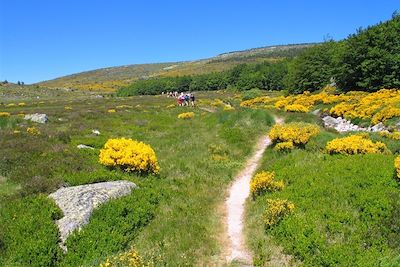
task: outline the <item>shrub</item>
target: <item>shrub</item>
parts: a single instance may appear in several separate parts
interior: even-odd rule
[[[112,255],[129,249],[132,242],[138,234],[154,217],[157,205],[164,194],[156,186],[153,180],[147,180],[139,189],[135,189],[131,194],[108,202],[94,210],[89,223],[80,231],[75,231],[70,235],[66,241],[68,252],[62,260],[60,266],[92,266],[95,261],[103,259],[108,255]]]
[[[292,141],[287,141],[289,142],[282,142],[275,145],[274,150],[279,151],[289,151],[293,149],[294,147],[294,145]]]
[[[55,266],[62,255],[61,250],[58,245],[58,230],[54,220],[59,219],[62,215],[62,213],[51,200],[44,195],[40,195],[35,197],[27,197],[10,202],[0,208],[0,266]]]
[[[294,104],[290,105],[286,105],[284,109],[287,112],[299,112],[306,113],[310,110],[308,108],[302,105],[298,104]]]
[[[268,229],[279,223],[284,217],[293,212],[295,205],[289,201],[285,199],[267,199],[267,207],[263,215],[264,223],[267,229]]]
[[[195,116],[194,112],[185,112],[187,113],[182,113],[178,115],[178,118],[181,119],[190,119],[194,117]]]
[[[41,134],[40,130],[33,126],[34,127],[28,127],[27,130],[28,133],[34,135],[39,135]]]
[[[114,139],[110,139],[105,143],[104,148],[100,150],[99,160],[101,164],[110,167],[119,167],[125,171],[129,172],[133,172],[144,173],[142,172],[157,174],[159,173],[160,169],[155,153],[151,146],[141,142],[135,140],[123,138],[118,138]]]
[[[27,103],[22,102],[17,104],[19,105],[18,106],[22,107],[27,105],[25,104]]]
[[[379,133],[382,137],[390,138],[391,139],[396,140],[400,140],[400,133],[399,131],[391,132],[385,131],[383,131]]]
[[[242,96],[242,100],[244,101],[252,99],[259,97],[261,97],[264,93],[263,91],[256,88],[254,88],[247,91],[243,92]]]
[[[279,125],[277,124],[273,126],[269,133],[269,137],[271,138],[273,142],[291,142],[296,145],[305,145],[309,140],[313,136],[317,135],[320,131],[318,126],[312,124],[302,123],[291,123],[284,125]]]
[[[107,112],[110,113],[116,113],[116,110],[114,109],[108,109]]]
[[[282,190],[284,186],[284,182],[282,180],[280,181],[275,181],[275,173],[273,172],[262,171],[262,172],[256,174],[252,179],[250,183],[250,191],[253,197],[253,198],[259,195],[261,195],[267,192],[271,192],[279,190]]]
[[[100,267],[116,267],[120,266],[133,267],[140,267],[151,266],[149,265],[144,263],[143,259],[142,258],[138,252],[132,247],[129,251],[122,253],[119,254],[112,258],[107,258],[106,262],[100,264]]]
[[[358,134],[354,135],[351,135],[347,137],[337,138],[327,143],[326,148],[327,152],[331,154],[336,154],[334,153],[343,154],[378,154],[389,153],[389,151],[384,143],[378,141],[374,143],[372,140],[370,140],[367,134]]]
[[[394,164],[395,166],[396,172],[396,176],[399,181],[400,181],[400,156],[398,156],[395,160]]]
[[[0,117],[9,117],[10,115],[10,113],[8,112],[0,112]]]

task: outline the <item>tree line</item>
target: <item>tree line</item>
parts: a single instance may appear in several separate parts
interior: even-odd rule
[[[335,83],[340,91],[361,90],[372,92],[384,88],[400,88],[400,14],[395,12],[390,20],[364,29],[358,29],[356,33],[341,41],[330,40],[303,50],[298,56],[285,58],[275,62],[271,62],[240,64],[227,71],[191,76],[151,78],[144,80],[139,80],[130,85],[119,90],[117,95],[124,96],[143,94],[158,94],[169,91],[193,91],[214,90],[234,88],[240,91],[244,91],[256,88],[263,90],[285,90],[291,93],[301,93],[305,91],[316,91],[331,83]]]

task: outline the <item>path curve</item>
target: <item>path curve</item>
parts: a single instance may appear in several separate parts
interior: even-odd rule
[[[236,177],[229,190],[229,195],[225,202],[226,212],[227,213],[224,219],[224,222],[227,226],[227,235],[229,239],[227,251],[228,255],[225,259],[229,262],[235,260],[247,265],[252,265],[252,257],[245,247],[243,228],[245,202],[250,193],[250,181],[254,174],[261,160],[263,154],[266,149],[272,142],[266,133],[258,141],[253,155],[249,158],[244,168]],[[283,124],[283,119],[279,118],[275,118],[276,124]]]

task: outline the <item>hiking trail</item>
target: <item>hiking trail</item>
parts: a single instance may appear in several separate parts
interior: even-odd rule
[[[259,138],[253,153],[246,163],[245,167],[239,172],[229,189],[229,195],[225,202],[225,208],[224,223],[226,230],[227,239],[225,251],[226,255],[226,261],[229,263],[233,261],[237,261],[245,265],[251,266],[252,262],[252,257],[250,252],[245,248],[245,239],[243,231],[245,206],[244,204],[250,193],[250,181],[254,174],[262,158],[262,156],[267,147],[272,143],[267,133]],[[275,118],[275,122],[278,124],[283,124],[283,118]]]

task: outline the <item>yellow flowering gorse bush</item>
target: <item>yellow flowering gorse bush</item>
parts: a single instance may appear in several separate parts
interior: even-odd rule
[[[341,138],[337,138],[327,143],[326,148],[327,152],[331,154],[345,154],[349,155],[354,154],[378,154],[389,153],[389,151],[384,143],[378,141],[374,143],[373,141],[369,139],[368,134],[357,134]]]
[[[186,113],[182,113],[178,115],[178,118],[181,119],[190,119],[194,117],[195,116],[194,112],[184,112]]]
[[[320,131],[319,127],[315,125],[306,123],[288,123],[290,124],[281,125],[277,124],[273,126],[269,133],[269,136],[273,142],[291,142],[295,145],[305,145],[309,140],[313,136],[317,135]]]
[[[8,112],[0,112],[0,117],[9,117],[10,115],[10,113]]]
[[[26,131],[27,131],[27,133],[34,135],[39,135],[41,134],[40,130],[35,127],[28,127]]]
[[[123,138],[117,138],[115,139],[110,139],[106,142],[104,146],[100,151],[99,159],[100,163],[106,166],[111,167],[119,167],[124,170],[128,172],[149,173],[158,174],[160,170],[156,156],[154,151],[151,146],[141,142],[135,140]]]
[[[395,140],[400,140],[400,133],[399,131],[391,132],[387,131],[383,131],[379,133],[379,134],[383,137],[389,138]]]
[[[116,113],[116,110],[114,109],[108,109],[107,112],[110,113]]]
[[[400,182],[400,156],[399,156],[397,157],[396,158],[394,164],[395,165],[396,173],[396,177],[399,182]]]
[[[274,148],[275,151],[289,151],[293,149],[294,149],[294,145],[292,141],[289,141],[285,142],[281,142],[276,144]]]
[[[300,104],[292,104],[290,105],[286,105],[284,108],[285,111],[288,112],[300,112],[305,113],[309,112],[309,108],[306,107]]]
[[[315,94],[311,94],[305,91],[303,94],[295,95],[272,97],[264,96],[240,102],[242,107],[259,108],[269,108],[273,106],[277,109],[292,112],[307,112],[318,104],[324,104],[331,105],[329,113],[334,116],[340,116],[349,119],[357,119],[370,120],[372,124],[376,124],[380,122],[385,122],[394,117],[400,117],[400,90],[396,89],[382,89],[374,93],[370,93],[359,91],[353,91],[336,95],[335,96],[333,88],[325,88],[322,92]]]
[[[150,266],[150,265],[145,263],[140,255],[136,250],[132,248],[128,251],[123,253],[121,253],[111,258],[107,258],[106,262],[104,263],[100,263],[99,267],[118,267],[122,266],[127,267],[143,267]]]
[[[263,217],[264,223],[267,229],[272,227],[277,224],[286,216],[292,213],[293,212],[295,207],[293,203],[285,199],[267,199],[267,207],[265,211],[264,212]]]
[[[259,195],[261,195],[267,192],[271,192],[275,191],[282,190],[284,186],[284,184],[283,180],[277,181],[275,181],[275,173],[273,172],[261,171],[263,172],[258,173],[251,179],[250,186],[250,192],[254,198]]]

